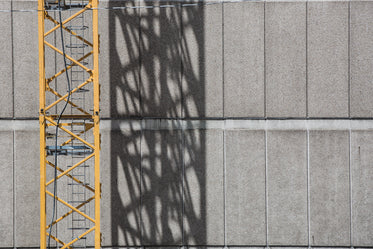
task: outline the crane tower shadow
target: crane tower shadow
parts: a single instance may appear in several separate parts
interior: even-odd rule
[[[126,246],[165,246],[195,244],[193,245],[206,245],[206,226],[205,201],[206,197],[205,152],[205,135],[202,131],[182,129],[190,121],[189,117],[197,118],[205,116],[204,94],[204,82],[205,58],[204,43],[203,6],[195,6],[183,7],[180,2],[153,2],[109,1],[109,8],[120,7],[146,6],[150,8],[128,8],[108,11],[109,26],[110,70],[110,118],[129,123],[128,129],[118,129],[118,125],[113,124],[111,128],[110,144],[111,156],[110,174],[111,188],[111,245],[115,247]],[[173,128],[162,129],[162,124],[167,124]],[[171,5],[164,8],[158,5]]]

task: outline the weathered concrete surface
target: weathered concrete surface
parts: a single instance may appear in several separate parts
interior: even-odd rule
[[[0,73],[1,77],[0,84],[0,117],[8,117],[8,118],[13,116],[13,77],[12,73],[13,69],[13,60],[12,51],[13,47],[12,32],[12,22],[11,13],[2,12],[4,13],[0,13],[0,30],[1,34],[0,39],[0,54],[2,58],[2,62],[0,64]],[[11,10],[11,1],[0,1],[0,9],[5,10]]]
[[[224,245],[224,198],[223,179],[224,175],[223,168],[223,134],[222,130],[187,130],[185,133],[185,147],[184,154],[185,158],[184,189],[184,237],[186,245]]]
[[[1,216],[0,217],[0,235],[1,233],[0,247],[14,247],[13,234],[13,217],[14,213],[13,206],[13,176],[13,131],[0,131],[0,153],[1,151],[0,158],[0,198],[1,202],[0,209]],[[1,7],[1,1],[0,4]]]
[[[351,167],[352,191],[352,245],[356,247],[364,247],[373,245],[373,191],[372,193],[373,185],[373,171],[372,162],[373,158],[372,154],[373,146],[373,133],[370,131],[358,131],[352,132],[351,143],[352,154]]]
[[[373,66],[373,46],[372,42],[373,36],[373,2],[368,1],[364,2],[351,2],[351,17],[350,46],[351,88],[351,117],[373,117],[373,103],[372,99],[373,93],[373,87],[370,80],[373,78],[373,73],[371,69]]]
[[[141,132],[128,130],[119,130],[113,129],[112,131],[108,130],[103,132],[101,158],[101,175],[103,190],[103,196],[101,201],[102,227],[102,232],[104,236],[103,245],[114,246],[126,246],[139,245],[141,240],[140,199],[140,187],[141,157],[140,148]]]
[[[38,28],[37,15],[33,12],[13,12],[13,40],[14,56],[13,60],[14,74],[14,116],[18,118],[23,117],[37,117],[39,108],[39,89],[38,66],[38,41],[37,32]],[[37,9],[37,1],[13,1],[13,9]]]
[[[311,246],[350,246],[350,207],[349,184],[349,133],[346,131],[311,131],[309,136],[310,176],[310,224]]]
[[[15,208],[14,212],[15,218],[15,232],[16,236],[14,241],[16,247],[39,247],[40,230],[35,228],[39,228],[40,221],[39,216],[40,211],[39,198],[40,187],[39,182],[39,164],[39,132],[27,130],[28,131],[15,131],[15,138],[14,161],[15,190]]]
[[[101,188],[102,194],[101,203],[101,210],[106,210],[103,212],[101,212],[101,232],[103,235],[102,242],[102,246],[109,246],[113,244],[112,237],[113,225],[114,221],[111,220],[112,208],[112,199],[111,195],[113,191],[112,189],[111,178],[113,170],[112,167],[114,158],[111,157],[111,147],[110,145],[112,132],[106,130],[101,132],[101,139],[100,164],[101,169],[105,169],[105,171],[100,170],[100,179],[102,184]]]
[[[102,117],[120,117],[137,116],[141,115],[140,104],[140,84],[139,80],[140,72],[140,45],[139,41],[140,27],[140,19],[139,10],[135,9],[127,9],[123,10],[99,11],[99,31],[101,39],[100,48],[100,73],[101,95],[101,101]],[[100,7],[106,8],[121,7],[127,7],[135,5],[131,2],[110,1],[100,2]]]
[[[308,115],[311,117],[349,117],[348,84],[348,24],[348,2],[309,2],[308,5],[308,104]]]
[[[267,2],[266,7],[265,41],[266,69],[266,116],[271,117],[306,117],[306,25],[306,2]]]
[[[159,117],[180,117],[182,104],[181,91],[181,68],[180,45],[181,30],[180,25],[180,17],[181,13],[179,8],[152,8],[144,9],[140,9],[141,17],[140,25],[141,33],[140,42],[141,64],[141,77],[140,86],[142,111],[144,116]],[[156,5],[158,4],[149,2],[144,5]]]
[[[263,24],[261,3],[226,3],[223,10],[221,5],[183,8],[183,25],[176,24],[183,31],[178,42],[171,40],[172,51],[183,43],[182,54],[166,54],[161,60],[182,61],[185,75],[181,97],[180,83],[165,87],[172,92],[163,95],[166,104],[147,116],[171,116],[175,114],[196,117],[223,117],[223,95],[225,95],[225,117],[263,117],[259,74],[245,68],[255,67],[262,57],[264,38],[259,27]],[[290,130],[289,134],[303,134],[292,130],[307,129],[326,130],[336,129],[344,132],[311,132],[310,167],[311,179],[311,244],[318,246],[349,246],[349,214],[348,143],[345,133],[349,128],[371,130],[370,120],[233,120],[229,120],[232,128],[244,128],[252,131],[227,131],[227,150],[226,241],[230,245],[243,242],[247,248],[252,231],[262,230],[262,223],[248,232],[245,225],[234,227],[232,221],[245,222],[249,219],[260,219],[263,209],[245,210],[241,212],[254,212],[258,216],[237,218],[235,210],[245,203],[251,206],[263,205],[250,200],[250,196],[244,194],[237,199],[230,191],[237,182],[229,181],[246,173],[247,168],[235,167],[232,171],[228,170],[231,164],[243,164],[250,160],[263,160],[250,155],[256,151],[264,151],[264,146],[253,147],[254,137],[265,128],[272,130]],[[197,248],[209,248],[206,245],[224,245],[223,137],[222,130],[188,130],[185,135],[185,175],[183,179],[185,244],[195,244]],[[310,117],[348,117],[347,55],[348,15],[347,2],[310,2],[308,11],[309,110]],[[101,177],[103,184],[102,229],[105,246],[139,245],[141,236],[140,201],[141,170],[140,163],[140,132],[115,132],[103,134],[102,153]],[[134,10],[119,10],[114,11],[100,10],[101,52],[102,117],[126,117],[140,115],[140,89],[136,89],[139,78],[139,48],[136,43],[139,30],[139,17],[134,14]],[[34,226],[39,224],[39,153],[35,153],[35,145],[39,144],[38,131],[18,131],[16,132],[15,161],[15,198],[1,186],[1,209],[14,212],[16,222],[7,226],[6,232],[0,231],[11,242],[1,239],[0,246],[9,247],[38,246],[39,231]],[[280,137],[279,132],[270,132],[268,144],[269,243],[282,243],[285,239],[275,237],[278,231],[285,233],[295,228],[284,225],[278,214],[285,212],[288,201],[300,208],[293,213],[304,210],[304,182],[286,181],[292,175],[284,173],[294,171],[304,180],[304,173],[294,161],[302,161],[304,141],[302,135]],[[303,23],[304,3],[267,3],[267,62],[269,67],[273,58],[285,50],[284,58],[300,53],[294,60],[295,69],[290,66],[278,69],[280,64],[272,64],[283,83],[273,82],[281,90],[270,88],[274,97],[267,96],[268,110],[284,107],[275,104],[270,109],[268,104],[282,96],[280,90],[296,96],[304,94],[304,89],[296,90],[292,87],[305,79],[294,77],[303,70],[296,61],[304,55],[299,51],[301,38],[291,39]],[[38,82],[37,19],[35,13],[14,12],[13,16],[16,117],[36,117],[38,108]],[[351,115],[355,117],[371,117],[371,73],[368,69],[371,64],[371,2],[353,2],[351,7]],[[372,245],[371,211],[372,205],[370,192],[372,179],[370,166],[371,132],[353,132],[352,157],[352,245],[358,247],[368,247]],[[169,228],[180,237],[180,211],[175,212],[164,222],[158,212],[153,215],[160,222],[154,226]],[[9,114],[12,91],[3,87],[0,93],[0,118],[13,116]],[[304,117],[304,98],[296,105],[291,101],[285,105],[292,106],[283,110],[291,116]],[[143,91],[150,100],[145,106],[156,109],[158,85],[151,85]],[[166,75],[167,83],[174,82],[183,73],[177,61],[174,66],[167,62],[165,67],[173,73]],[[0,158],[2,166],[8,165],[6,156],[12,148],[6,145],[9,137],[5,135]],[[13,1],[15,9],[36,8],[36,1]],[[172,152],[178,149],[177,139],[162,139]],[[200,123],[203,128],[224,127],[223,121]],[[6,18],[1,24],[2,38],[9,32],[10,19]],[[176,10],[162,10],[168,22],[179,15]],[[294,220],[304,236],[303,212]],[[4,79],[9,76],[9,67],[1,62],[1,73]],[[147,20],[160,23],[159,18],[146,11]],[[1,55],[10,59],[8,45],[3,45]],[[141,41],[145,47],[152,43],[159,45],[159,40],[149,42],[144,35]],[[8,180],[2,183],[8,187],[9,171],[6,167],[1,175]],[[152,158],[159,158],[157,142],[149,149],[156,151]],[[296,198],[288,200],[287,194],[293,187]],[[242,146],[231,141],[236,136],[242,138]],[[160,237],[169,239],[166,230],[159,230]],[[282,168],[277,178],[273,179],[272,171],[278,169]],[[180,208],[180,191],[173,206]],[[22,175],[27,164],[34,169]],[[16,242],[12,240],[13,224],[16,230]],[[225,79],[224,93],[222,83],[223,63]],[[165,164],[175,169],[176,165],[168,160]],[[275,207],[285,199],[287,203],[278,207],[276,215]],[[3,222],[12,222],[14,216],[10,215]],[[283,24],[283,32],[275,28],[277,24]],[[291,236],[288,241],[305,241]],[[163,158],[181,159],[175,154]],[[245,87],[255,90],[257,94],[245,91]],[[175,179],[169,181],[176,186],[181,183]],[[255,74],[257,85],[250,87]],[[146,21],[141,23],[144,31],[148,28]],[[241,90],[247,92],[248,97],[239,95]],[[0,84],[8,86],[9,82],[0,80]],[[275,194],[283,186],[284,193]],[[158,55],[147,54],[151,60]],[[286,13],[291,13],[291,19],[286,19]],[[242,39],[234,40],[238,32]],[[155,59],[155,65],[165,66]],[[1,1],[6,9],[9,2]],[[296,46],[288,47],[287,40]],[[280,142],[289,139],[295,143]],[[275,159],[280,153],[287,155]],[[182,113],[181,103],[186,102]],[[0,18],[10,13],[0,13]],[[260,201],[265,197],[257,194]],[[240,91],[230,92],[234,87]],[[271,39],[277,42],[270,46]],[[238,188],[249,186],[243,183]],[[235,70],[242,72],[234,76]],[[144,168],[154,169],[148,164]],[[282,34],[290,31],[288,37]],[[263,185],[252,186],[250,190]],[[271,73],[267,70],[268,81]],[[114,6],[105,1],[106,6]]]
[[[182,168],[182,139],[180,130],[175,130],[171,131],[144,131],[141,144],[142,159],[141,194],[142,200],[141,204],[142,242],[146,245],[177,245],[182,244],[183,222],[183,211]]]
[[[265,212],[265,135],[263,131],[228,130],[226,133],[226,189],[226,219],[227,245],[265,245],[266,241]]]
[[[268,243],[272,245],[308,245],[307,196],[307,135],[305,131],[269,131],[267,137],[267,156],[268,216]]]
[[[183,26],[181,55],[183,67],[183,72],[182,89],[184,98],[183,117],[223,117],[223,92],[222,31],[222,5],[217,5],[190,7],[182,9],[182,26]]]
[[[225,3],[223,7],[224,9],[224,31],[223,33],[224,39],[224,117],[264,117],[264,18],[264,2],[254,2],[252,3]]]

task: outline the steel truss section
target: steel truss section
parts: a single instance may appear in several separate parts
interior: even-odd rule
[[[40,249],[46,249],[48,239],[55,241],[60,249],[79,247],[76,243],[91,235],[96,249],[101,248],[100,219],[100,200],[101,196],[100,175],[100,134],[99,129],[100,115],[99,102],[100,98],[98,61],[99,47],[98,22],[98,0],[78,0],[81,2],[74,2],[70,0],[60,0],[60,6],[57,0],[38,0],[39,75],[39,96],[40,106],[39,113],[40,135]],[[61,239],[57,233],[49,233],[50,229],[72,217],[76,217],[69,223],[73,235],[69,240]],[[64,36],[69,37],[71,41],[66,43],[64,52],[57,40],[62,27]],[[69,189],[60,185],[69,183],[73,191],[71,195],[54,190],[58,181],[60,189]],[[74,26],[74,22],[85,15],[89,15],[88,26]],[[93,184],[91,184],[85,175],[88,161],[93,167]],[[50,222],[51,215],[53,211],[52,201],[63,207]],[[64,84],[66,72],[70,75],[71,90],[67,92]],[[70,111],[60,115],[61,107],[66,104],[70,107]],[[62,24],[56,17],[59,9],[59,5],[63,16]],[[45,66],[55,65],[54,72],[50,74]],[[80,97],[86,92],[90,92],[90,101],[87,102],[85,97]],[[63,162],[55,165],[53,159],[57,155]],[[83,220],[86,227],[73,227]],[[54,146],[50,141],[58,138],[58,147]],[[63,55],[68,62],[67,65],[61,63]],[[84,208],[90,205],[95,210],[89,209],[90,213]],[[58,171],[57,177],[47,171],[51,172]],[[88,39],[84,34],[89,31]],[[85,29],[89,26],[92,32]],[[80,189],[79,193],[72,188]],[[58,128],[58,133],[52,133]],[[80,199],[75,198],[80,193]],[[57,122],[60,117],[61,122]]]

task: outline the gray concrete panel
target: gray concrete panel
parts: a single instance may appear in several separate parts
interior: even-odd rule
[[[111,166],[112,166],[111,150],[110,145],[111,139],[111,135],[110,137],[111,132],[106,130],[101,132],[101,140],[100,163],[100,180],[102,184],[101,189],[102,195],[100,205],[101,210],[111,210],[109,211],[101,212],[101,224],[102,242],[102,246],[108,246],[112,245],[112,231],[114,231],[111,216],[114,210],[111,204],[112,200],[111,195],[113,191],[112,190],[111,178],[112,172]]]
[[[18,118],[23,117],[38,117],[39,103],[38,59],[38,39],[37,35],[38,25],[38,20],[35,12],[13,12],[13,38],[14,56],[13,60],[14,66],[14,116]],[[13,1],[13,9],[37,9],[37,1]]]
[[[351,117],[373,117],[373,103],[372,99],[373,93],[373,87],[370,80],[373,78],[373,73],[371,69],[373,66],[373,46],[372,42],[373,36],[373,2],[351,2],[351,29],[350,34],[351,50],[350,52],[351,56],[350,60],[351,74]]]
[[[102,192],[101,208],[103,243],[104,246],[127,246],[140,245],[141,235],[140,202],[141,202],[140,183],[141,159],[140,147],[141,131],[122,130],[124,131],[115,130],[102,132],[102,140],[101,163],[101,180],[103,189]]]
[[[306,117],[306,2],[267,2],[265,11],[266,21],[265,25],[266,75],[266,116],[271,117]]]
[[[224,176],[223,165],[223,134],[222,130],[186,130],[184,140],[185,145],[184,156],[184,215],[184,245],[208,245],[215,246],[224,244],[224,197],[223,180]]]
[[[237,247],[233,246],[228,248],[233,249],[262,249],[266,247],[258,247],[250,246],[246,247],[238,246]]]
[[[182,25],[183,29],[181,54],[183,67],[183,72],[182,89],[184,101],[183,110],[184,117],[223,117],[223,82],[222,41],[222,4],[191,7],[186,7],[182,9]]]
[[[180,22],[180,8],[152,8],[144,9],[140,9],[141,17],[140,26],[141,32],[140,43],[141,65],[141,75],[140,86],[142,115],[150,117],[181,117],[181,112],[182,101],[181,94],[181,73],[180,40],[181,33]],[[158,3],[148,2],[144,5],[156,5]]]
[[[210,246],[188,246],[188,249],[222,249],[225,247]]]
[[[0,198],[1,202],[0,209],[1,216],[0,217],[0,235],[1,233],[0,247],[13,247],[13,214],[14,216],[13,203],[14,199],[13,198],[13,131],[0,131],[0,152],[1,150],[0,159]]]
[[[269,131],[267,137],[267,151],[268,156],[267,160],[268,212],[268,243],[272,245],[308,245],[308,239],[307,189],[307,135],[305,131]]]
[[[348,48],[348,17],[349,13],[348,8],[348,2],[308,2],[308,87],[308,115],[311,117],[349,117],[348,101]]]
[[[226,133],[226,218],[227,245],[266,245],[265,193],[265,135],[263,131],[228,130]]]
[[[224,97],[224,117],[264,117],[264,2],[254,2],[252,3],[225,3],[224,6]]]
[[[99,60],[100,66],[101,102],[101,113],[102,117],[120,117],[137,116],[141,115],[140,104],[140,84],[139,80],[140,68],[139,41],[140,23],[139,10],[135,9],[99,11],[100,54]],[[107,2],[100,2],[100,8],[109,8],[130,6],[135,5],[130,2],[112,1]]]
[[[309,139],[310,173],[310,232],[311,240],[310,242],[312,246],[350,246],[350,217],[349,174],[349,135],[347,131],[311,131]]]
[[[54,75],[64,67],[63,57],[58,54],[53,50],[46,46],[44,51],[45,55],[45,77],[48,79]],[[67,85],[66,78],[65,74],[63,74],[53,81],[48,84],[53,90],[57,90],[61,94],[65,94],[67,90]],[[45,37],[45,41],[60,49],[61,49],[60,29],[55,30],[57,31]],[[47,106],[54,102],[58,97],[53,94],[49,91],[46,91],[46,106]],[[45,21],[45,31],[49,30],[56,25],[47,19]],[[57,105],[57,109],[54,108],[50,110],[54,112],[60,111],[65,103],[66,102],[62,101]],[[58,20],[59,18],[58,14],[58,12],[50,13],[50,16]],[[39,87],[39,82],[35,82],[36,86]],[[38,58],[36,58],[34,63],[38,63]],[[39,94],[35,98],[39,99]]]
[[[15,218],[15,247],[39,247],[40,233],[39,227],[40,221],[39,217],[40,211],[40,199],[39,194],[40,190],[39,179],[40,172],[39,149],[39,131],[15,131],[15,142],[14,159],[15,169],[14,173],[15,179],[15,208],[14,212]]]
[[[11,28],[12,30],[12,24],[11,13],[2,12],[4,13],[0,13],[0,30],[1,34],[0,39],[0,53],[3,59],[0,64],[0,73],[1,77],[0,86],[0,117],[8,117],[8,118],[13,116],[13,79],[12,72],[13,68],[12,45],[13,42]],[[0,1],[0,9],[5,10],[11,10],[11,1]]]
[[[162,249],[165,247],[157,247],[152,246],[148,247],[143,247],[146,249]],[[175,247],[171,246],[170,248],[168,245],[167,249],[180,249],[180,247],[176,247],[175,245]]]
[[[373,246],[373,191],[372,193],[373,185],[373,171],[372,162],[373,158],[372,154],[373,146],[373,133],[370,131],[358,131],[352,132],[351,143],[352,156],[351,165],[352,193],[352,245],[356,247]]]
[[[141,164],[142,170],[141,181],[141,196],[142,200],[141,205],[142,243],[146,245],[178,245],[182,244],[183,218],[182,208],[183,204],[182,183],[182,139],[180,130],[165,131],[157,131],[147,130],[143,132],[141,147],[142,157]]]

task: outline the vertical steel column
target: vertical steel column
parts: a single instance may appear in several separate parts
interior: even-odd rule
[[[98,10],[98,0],[85,0],[67,3],[61,0],[61,5],[52,0],[38,0],[39,75],[39,95],[40,153],[40,249],[46,249],[48,236],[60,245],[61,249],[74,248],[79,240],[94,239],[95,249],[100,249],[101,245],[100,220],[100,200],[101,196],[100,175],[100,133],[99,129],[100,113],[99,59]],[[80,200],[65,199],[55,193],[46,188],[57,182],[66,185],[67,181],[60,181],[59,178],[69,178],[71,185],[75,185],[81,189],[77,194],[84,192],[84,197]],[[52,227],[60,223],[62,227],[66,227],[67,216],[73,220],[72,214],[76,215],[78,221],[86,221],[86,227],[72,225],[71,229],[83,232],[68,238],[64,233],[58,236],[52,232],[48,234],[49,229],[53,231]],[[84,31],[87,26],[81,24],[81,33],[74,22],[86,12],[92,11],[92,42],[84,38]],[[86,163],[94,156],[94,172],[94,187],[77,173],[78,167],[87,167]],[[60,35],[60,31],[76,39],[68,44],[64,43],[63,49],[56,47],[48,36],[54,33],[58,35],[63,39],[64,35]],[[57,72],[46,71],[45,64],[56,64],[56,57],[45,57],[45,48],[59,56],[64,56],[67,64],[57,65]],[[68,80],[69,88],[67,94],[64,84],[57,89],[57,78],[78,71],[82,77]],[[56,208],[58,204],[68,208],[67,212],[61,215],[53,211],[53,207],[47,206],[46,199],[48,195],[57,204],[52,206]],[[54,164],[48,157],[62,156],[66,157],[75,155],[82,160],[67,163],[66,159]],[[79,95],[89,91],[93,93],[94,105],[87,106]],[[50,16],[48,11],[63,11],[71,8],[71,12],[64,12],[65,19],[61,21]],[[95,201],[94,208],[94,218],[87,213],[85,208],[91,201]],[[59,175],[47,180],[47,169],[50,165]],[[45,20],[49,21],[54,26],[48,30],[45,30]],[[82,51],[78,52],[71,50],[67,52],[65,48],[79,49],[81,45]],[[93,130],[93,138],[84,135],[91,129]],[[46,217],[52,213],[53,221],[47,223]],[[71,108],[70,113],[62,112],[68,104]],[[95,194],[92,196],[86,196],[85,192]],[[55,98],[46,97],[47,92]],[[47,137],[56,139],[45,140]],[[81,98],[84,103],[78,102]],[[84,49],[91,50],[86,53]],[[82,44],[77,44],[78,39]],[[72,16],[66,17],[66,13]],[[58,136],[62,141],[57,140]],[[52,82],[56,83],[53,87]],[[82,127],[77,129],[73,127]]]
[[[45,76],[44,38],[44,20],[45,16],[44,9],[44,0],[38,0],[38,38],[39,60],[39,114],[40,136],[40,249],[46,249],[46,205],[46,169],[46,154],[45,147],[46,149],[45,138],[45,124],[46,126],[45,117],[45,91],[46,87]]]
[[[101,196],[100,175],[100,138],[99,125],[100,117],[99,119],[100,111],[99,106],[100,96],[99,73],[99,61],[98,57],[99,53],[99,46],[98,23],[98,0],[92,0],[92,7],[93,11],[92,16],[93,54],[93,73],[94,95],[94,133],[95,155],[95,164],[94,168],[95,174],[95,222],[95,249],[99,249],[101,244],[100,221],[100,200]]]

